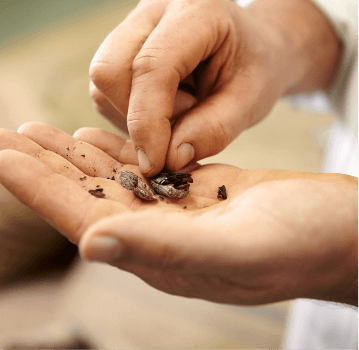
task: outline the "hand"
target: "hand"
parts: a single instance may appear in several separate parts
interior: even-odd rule
[[[357,300],[357,181],[353,177],[336,174],[317,174],[265,169],[246,170],[224,165],[195,166],[191,172],[194,180],[188,196],[183,200],[163,202],[144,202],[118,183],[119,172],[124,169],[140,174],[138,166],[121,163],[121,151],[124,141],[106,132],[99,141],[104,149],[107,141],[111,149],[117,141],[118,158],[114,153],[111,157],[94,146],[78,140],[48,125],[39,123],[27,123],[20,128],[18,133],[2,129],[0,139],[0,173],[0,182],[24,203],[36,211],[73,242],[79,245],[81,254],[84,258],[103,261],[135,274],[151,285],[168,293],[226,303],[245,304],[259,304],[300,297],[314,298],[355,304]],[[217,199],[217,188],[223,184],[227,187],[228,200]],[[89,194],[88,190],[97,188],[102,187],[105,198],[97,198]]]
[[[247,10],[228,0],[198,1],[174,0],[142,0],[121,24],[106,38],[93,59],[90,69],[91,82],[90,91],[98,110],[123,129],[128,131],[138,156],[141,172],[147,176],[154,176],[165,167],[175,171],[188,164],[218,153],[243,131],[266,116],[280,96],[287,91],[303,91],[325,87],[330,80],[338,58],[338,41],[327,19],[310,0],[258,0]]]

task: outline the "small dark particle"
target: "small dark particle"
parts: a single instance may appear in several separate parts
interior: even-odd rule
[[[114,167],[113,172],[116,173],[117,171],[116,167],[115,169]]]
[[[80,178],[79,177],[80,181],[84,181],[86,178],[86,176],[81,177]]]
[[[218,188],[218,191],[217,198],[221,199],[225,199],[223,200],[227,199],[227,196],[226,189],[225,185],[222,185],[222,186]]]
[[[99,188],[100,186],[101,185],[97,185],[96,188]]]
[[[164,197],[163,196],[159,196],[159,199],[162,201],[164,201]]]
[[[115,180],[115,178],[116,177],[112,176],[111,180]]]
[[[70,150],[69,147],[65,148],[69,151]]]
[[[98,198],[102,198],[106,196],[105,195],[103,192],[102,194],[103,188],[99,188],[95,190],[89,190],[88,192],[92,195]]]
[[[186,209],[187,207],[188,206],[184,206],[183,209]]]
[[[83,155],[80,156],[85,157],[84,153]]]

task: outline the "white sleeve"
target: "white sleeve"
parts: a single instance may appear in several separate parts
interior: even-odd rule
[[[330,87],[323,91],[318,91],[307,93],[301,93],[293,95],[287,95],[286,99],[291,103],[293,107],[306,108],[311,110],[320,112],[333,109],[340,115],[344,115],[344,107],[345,95],[347,90],[348,80],[356,64],[358,39],[357,30],[357,20],[358,6],[357,1],[343,0],[339,1],[321,0],[312,0],[316,5],[326,16],[330,22],[336,34],[343,45],[343,55],[336,74]],[[236,0],[237,4],[243,7],[249,7],[255,0]]]

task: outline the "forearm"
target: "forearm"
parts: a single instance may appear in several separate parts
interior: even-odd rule
[[[279,30],[285,42],[283,57],[289,57],[290,60],[287,66],[288,85],[286,93],[296,93],[326,88],[331,82],[341,57],[342,46],[325,14],[310,0],[256,0],[248,10],[261,21],[268,23]],[[283,65],[283,59],[278,56],[278,65]]]

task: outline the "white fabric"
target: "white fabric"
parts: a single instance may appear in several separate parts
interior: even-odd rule
[[[328,139],[323,167],[323,172],[347,174],[358,177],[358,64],[357,60],[358,42],[358,2],[347,0],[336,1],[324,0],[313,0],[320,9],[324,12],[331,23],[338,37],[344,43],[344,51],[343,58],[332,86],[328,90],[307,94],[298,94],[288,98],[294,107],[306,108],[317,111],[335,110],[338,116],[338,121],[331,131]],[[304,299],[294,302],[288,322],[284,348],[291,349],[358,349],[358,309],[332,303]],[[249,6],[255,0],[237,0],[238,4],[244,7]]]
[[[332,303],[303,299],[296,302],[291,311],[291,319],[288,323],[287,336],[285,347],[287,349],[353,349],[357,348],[358,340],[358,314],[356,310],[349,307],[345,307]]]

